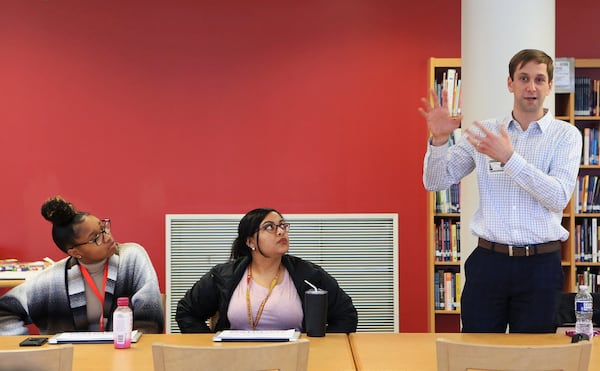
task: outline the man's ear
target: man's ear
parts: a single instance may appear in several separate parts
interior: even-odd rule
[[[507,85],[509,92],[513,93],[514,92],[513,88],[512,84],[513,86],[513,81],[511,77],[509,76],[507,79]]]

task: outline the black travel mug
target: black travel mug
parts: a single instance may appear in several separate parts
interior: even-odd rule
[[[326,290],[318,289],[316,290],[313,289],[305,291],[304,299],[304,311],[306,331],[307,335],[311,337],[324,337],[326,332],[327,319],[328,293]]]

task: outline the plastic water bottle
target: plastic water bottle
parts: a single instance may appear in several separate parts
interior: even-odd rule
[[[131,344],[131,336],[133,324],[133,313],[129,306],[129,299],[126,297],[119,297],[117,300],[118,307],[113,313],[113,325],[114,347],[118,349],[130,348]]]
[[[592,340],[593,334],[593,325],[592,321],[593,311],[593,299],[591,295],[588,291],[588,287],[584,285],[580,285],[577,293],[575,297],[575,313],[576,317],[575,332],[585,334]]]

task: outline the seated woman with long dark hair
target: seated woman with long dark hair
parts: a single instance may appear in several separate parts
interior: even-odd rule
[[[215,266],[189,289],[177,306],[176,319],[182,333],[217,331],[227,329],[273,330],[294,328],[302,332],[305,327],[302,301],[304,292],[310,288],[305,280],[320,288],[328,291],[327,332],[349,333],[356,331],[358,319],[356,310],[351,299],[338,284],[336,280],[318,265],[288,254],[290,241],[288,235],[290,225],[277,210],[265,208],[260,208],[248,212],[241,220],[238,227],[238,235],[232,246],[230,261]],[[206,321],[219,313],[214,329],[210,329]]]

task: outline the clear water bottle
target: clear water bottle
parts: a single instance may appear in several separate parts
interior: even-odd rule
[[[118,349],[130,348],[131,344],[131,336],[133,324],[133,313],[129,306],[129,299],[126,297],[119,297],[117,300],[118,307],[113,313],[113,325],[114,347]]]
[[[593,337],[593,325],[592,321],[593,311],[593,299],[586,285],[580,285],[577,293],[575,297],[575,313],[576,317],[575,332],[584,334],[588,335],[590,339]]]

